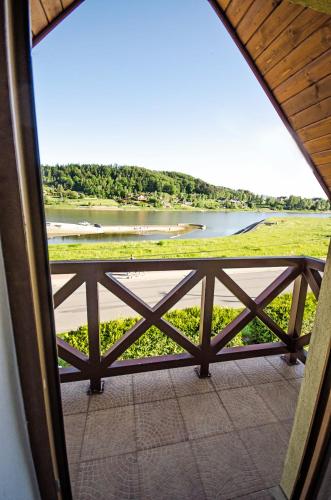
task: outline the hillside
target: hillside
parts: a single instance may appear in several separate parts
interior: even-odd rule
[[[266,208],[281,210],[330,210],[329,202],[320,198],[309,199],[296,196],[276,197],[257,195],[247,190],[235,190],[225,187],[212,185],[202,180],[183,173],[168,171],[156,171],[134,166],[100,165],[89,165],[67,164],[69,165],[42,166],[42,171],[46,203],[52,199],[76,199],[90,197],[115,200],[118,204],[137,204],[158,207],[171,207],[180,205],[189,207],[214,209],[221,208],[235,208],[239,209]]]

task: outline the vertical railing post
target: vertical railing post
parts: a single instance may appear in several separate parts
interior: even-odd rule
[[[99,332],[99,305],[98,286],[98,282],[94,273],[90,273],[86,281],[86,301],[87,311],[88,333],[89,357],[89,363],[92,369],[92,373],[96,373],[100,365],[101,358]],[[100,377],[95,376],[91,376],[90,381],[90,387],[89,392],[90,394],[103,392],[103,383]]]
[[[199,377],[202,378],[210,377],[209,369],[210,351],[210,344],[212,325],[212,321],[214,297],[215,280],[215,276],[211,274],[207,274],[204,278],[202,282],[201,307],[200,324],[200,344],[202,357],[202,361],[197,371]]]
[[[301,333],[304,311],[306,299],[307,291],[307,282],[302,273],[296,279],[294,283],[292,300],[290,314],[288,328],[288,334],[292,339],[294,341],[300,337]],[[289,364],[297,364],[298,353],[296,349],[294,351],[284,355],[281,357]]]

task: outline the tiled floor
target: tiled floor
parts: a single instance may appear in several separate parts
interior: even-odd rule
[[[304,365],[288,367],[278,356],[211,365],[211,379],[199,380],[192,367],[118,377],[105,380],[105,394],[87,396],[88,381],[62,385],[67,445],[74,496],[78,500],[124,500],[229,499],[236,498],[261,500],[279,498],[278,486],[288,442]]]

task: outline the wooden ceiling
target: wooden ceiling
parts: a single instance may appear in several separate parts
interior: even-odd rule
[[[285,0],[209,0],[239,48],[308,162],[327,195],[331,199],[331,15],[319,12]],[[32,12],[32,28],[34,45],[83,0],[30,0]]]

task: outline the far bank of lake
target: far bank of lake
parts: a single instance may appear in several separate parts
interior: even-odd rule
[[[120,226],[148,226],[152,225],[165,226],[170,226],[178,224],[194,224],[207,226],[204,231],[196,230],[186,234],[143,234],[132,235],[122,234],[115,235],[99,234],[76,236],[55,237],[49,240],[49,244],[70,243],[94,243],[122,241],[166,240],[170,238],[183,239],[212,238],[234,234],[248,226],[269,217],[306,217],[331,218],[329,213],[284,212],[238,211],[187,211],[171,210],[167,211],[129,210],[117,210],[75,209],[46,207],[46,217],[48,222],[55,222],[77,224],[84,221],[105,226],[115,225]]]

